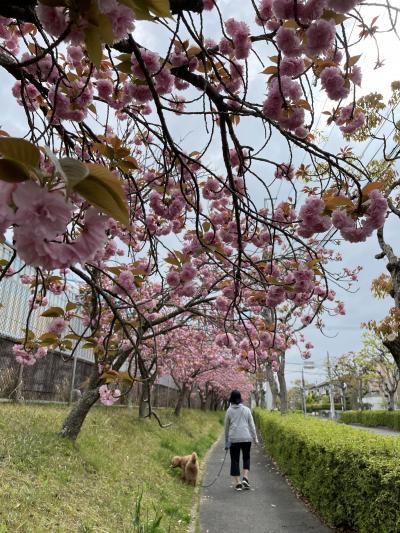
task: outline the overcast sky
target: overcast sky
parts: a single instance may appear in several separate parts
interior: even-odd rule
[[[315,382],[322,380],[325,374],[324,365],[328,351],[333,358],[351,350],[358,350],[361,346],[361,323],[372,319],[379,320],[385,316],[391,304],[390,300],[378,301],[371,296],[370,287],[372,279],[385,270],[385,262],[374,259],[374,255],[379,252],[375,234],[365,244],[343,244],[340,248],[344,258],[342,266],[352,268],[360,264],[363,268],[353,294],[338,290],[338,297],[345,302],[347,315],[338,317],[325,317],[326,335],[324,336],[312,325],[306,330],[306,336],[315,346],[312,359],[316,366],[316,370],[306,370],[306,381]],[[398,56],[399,42],[392,34],[382,34],[380,41],[380,54],[385,60],[384,68],[373,70],[376,54],[372,41],[364,41],[351,55],[363,54],[359,63],[363,70],[363,86],[357,96],[375,91],[388,95],[391,81],[400,78],[400,72]],[[23,113],[10,94],[13,81],[9,75],[0,71],[0,93],[2,114],[0,120],[1,128],[17,136],[26,134],[26,121]],[[196,150],[206,138],[201,132],[205,129],[201,123],[173,115],[168,118],[171,129],[177,137],[181,138],[188,151]],[[158,48],[165,40],[159,25],[144,23],[138,27],[136,35],[139,41],[145,46]],[[249,64],[249,72],[251,83],[251,96],[254,101],[263,101],[265,92],[265,77],[257,75],[262,69],[253,57]],[[262,132],[249,121],[244,121],[238,128],[239,137],[244,144],[256,147],[263,143]],[[346,143],[342,141],[336,127],[326,127],[326,117],[321,116],[317,127],[323,131],[327,140],[323,142],[325,149],[336,151]],[[302,362],[298,352],[293,351],[288,357],[287,375],[289,384],[300,378]],[[288,155],[285,143],[277,136],[273,136],[269,149],[275,154],[281,154],[283,163]],[[213,145],[207,157],[215,169],[222,168],[222,161],[219,145]],[[394,248],[398,248],[398,227],[389,223],[385,233]],[[368,162],[377,149],[377,145],[365,143],[355,149],[360,154],[365,148],[364,162]],[[235,12],[229,15],[246,20],[247,2],[234,2]],[[332,104],[327,104],[325,96],[318,98],[317,106],[320,111],[332,109]],[[207,18],[208,35],[216,35],[217,28],[212,21],[211,14]],[[279,197],[286,200],[288,191],[285,185],[277,190],[276,184],[273,188],[273,196],[279,191]],[[231,12],[233,3],[228,0],[219,0],[219,4],[226,12],[228,5]],[[296,163],[302,163],[304,155],[299,151],[294,154]],[[367,22],[375,15],[375,11],[370,8]],[[261,208],[263,200],[261,196],[258,203]],[[381,16],[379,20],[383,23],[385,17]],[[258,190],[254,189],[255,197]],[[355,27],[354,32],[360,31]]]

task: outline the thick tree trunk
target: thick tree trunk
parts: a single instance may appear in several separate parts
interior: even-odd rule
[[[280,412],[283,414],[287,413],[288,409],[287,391],[287,387],[285,377],[285,354],[283,353],[280,359],[280,365],[279,369],[277,373],[279,385]]]
[[[175,416],[179,417],[181,413],[183,405],[187,395],[188,389],[186,386],[182,386],[181,390],[179,392],[178,398],[176,404],[174,412]]]
[[[206,394],[204,394],[199,390],[200,406],[201,411],[206,411],[207,398]]]
[[[394,411],[395,409],[395,391],[389,391],[388,394],[389,398],[388,403],[388,410],[390,411]]]
[[[278,400],[279,396],[279,392],[275,379],[273,371],[270,365],[269,364],[266,368],[266,375],[269,386],[271,391],[272,401],[271,409],[276,409],[277,407]]]
[[[149,413],[149,403],[150,399],[151,385],[149,381],[144,381],[142,384],[139,397],[139,418],[142,419],[146,417]]]
[[[388,341],[388,340],[383,341],[384,346],[389,350],[396,364],[400,371],[400,334],[396,339],[392,341]]]
[[[280,406],[280,410],[281,414],[283,414],[287,413],[288,409],[287,392],[287,387],[284,373],[278,372],[279,389]]]
[[[90,377],[87,389],[73,407],[64,422],[59,435],[72,440],[76,440],[85,419],[89,411],[99,398],[98,388],[100,384],[97,364],[95,364],[92,369],[92,373]],[[115,370],[119,370],[128,357],[128,353],[123,353],[117,360],[113,367]]]
[[[94,365],[92,372],[91,378],[90,378],[87,390],[82,395],[78,402],[73,407],[64,422],[61,430],[59,433],[60,436],[75,441],[81,429],[83,423],[89,411],[99,398],[98,385],[98,376],[97,367]]]

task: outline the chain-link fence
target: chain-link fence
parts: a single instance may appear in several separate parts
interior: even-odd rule
[[[19,278],[24,274],[30,276],[35,275],[35,269],[25,266],[17,257],[11,266],[16,275],[4,277],[0,284],[0,398],[7,399],[15,398],[17,390],[20,398],[32,400],[67,402],[77,398],[85,388],[94,364],[92,352],[79,347],[72,358],[67,353],[51,352],[32,367],[22,367],[16,361],[12,351],[13,345],[22,338],[27,324],[31,291],[29,285],[22,284]],[[178,393],[171,379],[161,378],[160,382],[155,384],[152,390],[152,402],[155,407],[172,407],[176,402]],[[32,311],[29,322],[29,329],[38,336],[46,332],[49,319],[41,316],[44,307]],[[47,293],[48,306],[65,308],[68,298],[65,294],[57,295]],[[123,397],[123,402],[139,403],[141,384],[135,383],[128,395]],[[3,243],[0,247],[0,264],[4,267],[4,260],[9,261],[12,255],[12,249]],[[83,326],[79,318],[73,318],[70,323],[74,331],[79,334],[83,331]]]

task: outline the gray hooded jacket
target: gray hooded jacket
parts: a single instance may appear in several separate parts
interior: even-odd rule
[[[244,442],[258,442],[256,430],[253,418],[250,409],[242,404],[237,405],[231,404],[226,413],[225,418],[225,441],[226,447],[229,447],[229,443]]]

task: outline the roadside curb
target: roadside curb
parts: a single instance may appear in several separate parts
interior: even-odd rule
[[[195,489],[194,494],[194,502],[191,511],[189,528],[187,529],[188,533],[200,533],[199,515],[201,500],[202,487],[204,475],[208,461],[210,456],[214,450],[220,443],[223,437],[223,433],[221,433],[217,440],[214,442],[205,455],[200,467],[199,472],[198,482]]]

